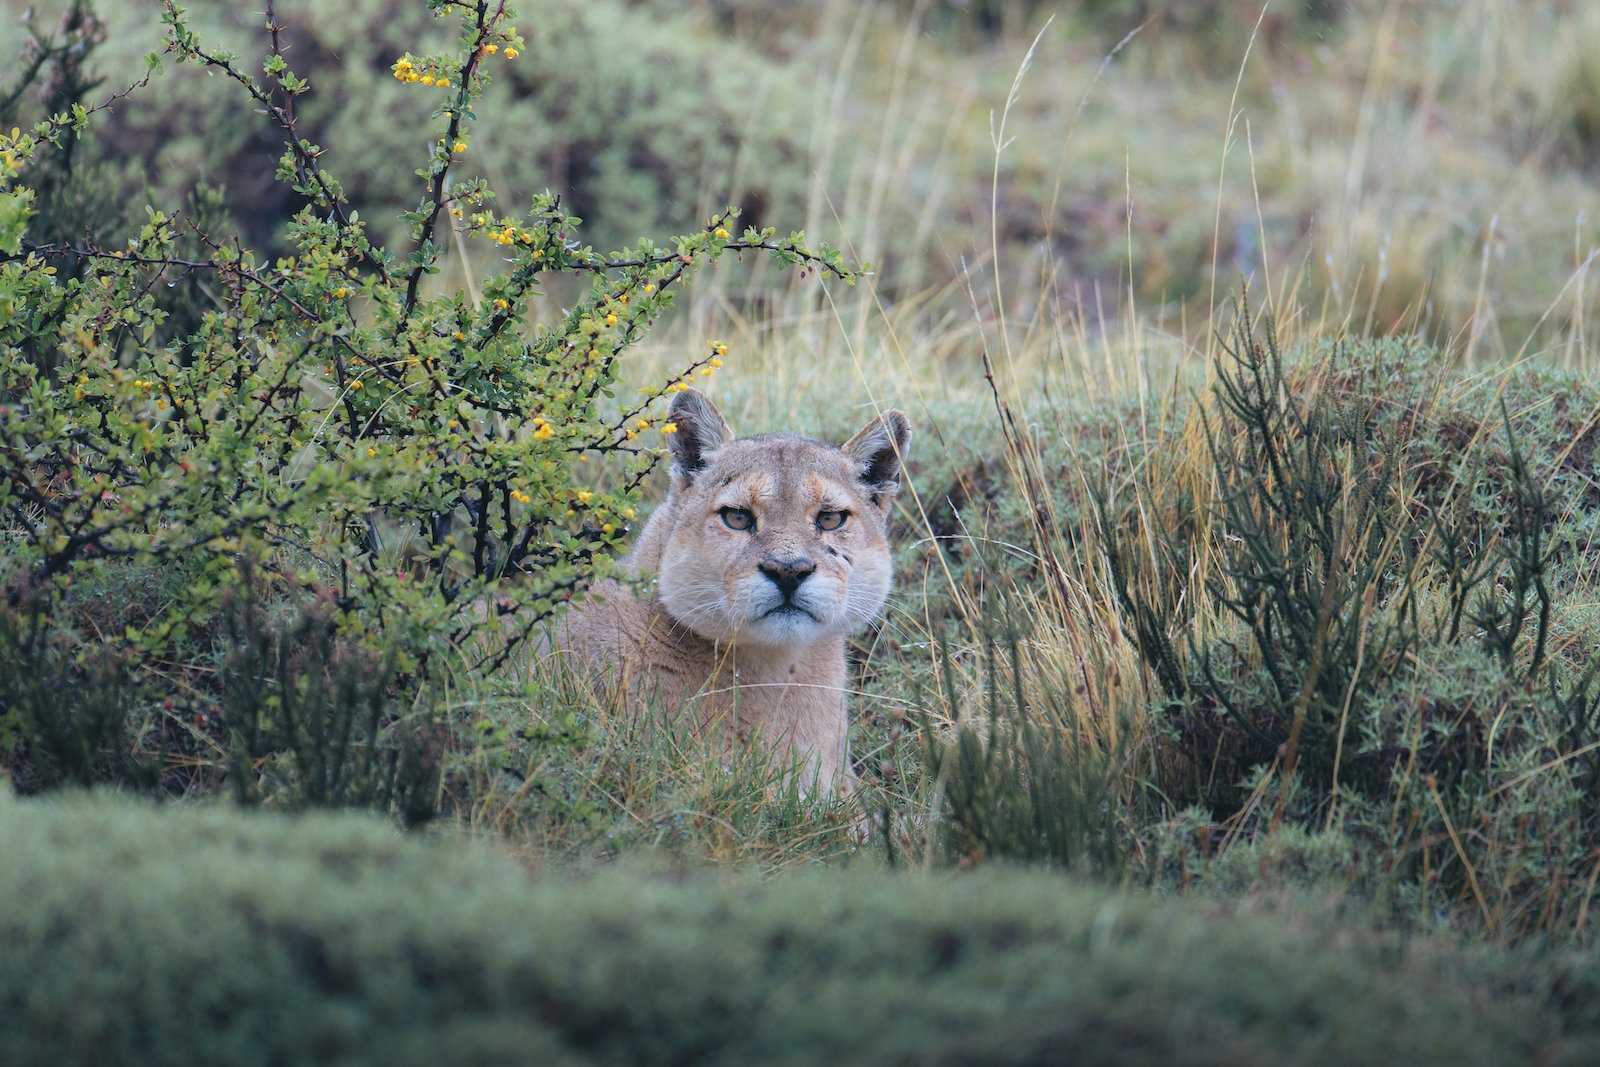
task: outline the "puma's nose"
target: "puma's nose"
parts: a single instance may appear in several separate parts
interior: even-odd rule
[[[799,557],[782,559],[775,558],[763,561],[759,566],[760,572],[773,582],[778,588],[786,601],[791,599],[804,581],[815,572],[815,565],[811,560]]]

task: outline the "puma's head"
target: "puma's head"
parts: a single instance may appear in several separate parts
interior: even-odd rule
[[[889,590],[892,568],[886,528],[911,432],[903,413],[887,411],[840,447],[789,433],[736,438],[716,408],[700,392],[688,391],[676,396],[669,415],[672,489],[643,532],[635,557],[642,566],[657,569],[660,601],[675,620],[707,639],[771,647],[798,646],[861,629],[880,612]]]

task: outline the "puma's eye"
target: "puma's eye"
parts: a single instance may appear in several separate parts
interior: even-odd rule
[[[725,507],[720,510],[720,515],[724,524],[729,528],[738,531],[750,531],[755,528],[756,522],[754,514],[746,508]]]
[[[824,531],[832,531],[841,528],[847,520],[849,512],[841,510],[825,510],[818,513],[816,521],[818,528]]]

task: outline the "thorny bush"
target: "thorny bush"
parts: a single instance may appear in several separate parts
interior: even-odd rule
[[[419,677],[464,658],[476,665],[497,662],[607,566],[634,518],[638,486],[656,459],[654,401],[721,366],[727,348],[715,342],[643,397],[617,398],[619,360],[647,334],[692,275],[730,253],[764,252],[787,266],[853,280],[837,252],[770,229],[737,231],[731,209],[665,246],[647,242],[606,255],[580,242],[578,222],[553,194],[538,195],[526,212],[500,210],[486,181],[458,176],[456,163],[472,154],[478,100],[493,73],[526,48],[506,0],[424,0],[434,16],[461,24],[454,53],[395,55],[391,73],[403,86],[436,99],[437,135],[416,173],[420,193],[403,249],[377,243],[296,111],[311,85],[290,68],[282,24],[268,2],[261,61],[213,49],[192,32],[178,3],[162,0],[166,45],[142,80],[88,106],[81,60],[100,32],[83,4],[61,40],[40,38],[9,107],[38,70],[71,62],[75,98],[44,119],[0,134],[0,507],[12,532],[3,575],[10,601],[48,612],[72,584],[106,566],[182,564],[190,578],[159,616],[117,635],[131,650],[154,656],[213,619],[248,561],[269,594],[330,606],[344,639],[399,652],[400,677]],[[242,108],[275,124],[285,147],[276,172],[303,204],[282,229],[292,254],[267,262],[198,213],[150,209],[139,231],[116,248],[35,231],[45,182],[59,179],[62,155],[90,134],[95,115],[138,92],[170,63],[199,65],[237,85]],[[436,284],[449,226],[503,254],[503,269],[466,293]],[[589,278],[587,292],[566,308],[534,314],[548,280],[561,274]],[[192,315],[173,314],[168,288],[192,286],[205,297]]]

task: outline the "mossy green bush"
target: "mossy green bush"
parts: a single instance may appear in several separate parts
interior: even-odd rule
[[[971,1062],[1149,1064],[1406,1063],[1484,1064],[1580,1058],[1587,1034],[1576,1029],[1595,974],[1587,957],[1562,957],[1558,971],[1572,1011],[1515,959],[1317,922],[1296,924],[1077,888],[1055,877],[994,869],[967,876],[803,875],[766,882],[654,876],[610,869],[590,878],[535,877],[489,852],[456,841],[404,839],[387,827],[353,817],[267,818],[211,809],[151,810],[104,796],[49,803],[0,800],[0,1010],[0,1059],[10,1064],[495,1063]]]

